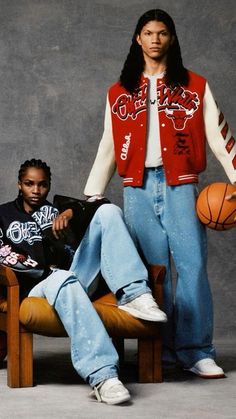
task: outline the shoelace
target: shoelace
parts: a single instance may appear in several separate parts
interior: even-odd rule
[[[93,391],[89,394],[91,395],[95,395],[98,401],[101,402],[102,402],[102,399],[99,391],[102,386],[104,383],[104,381],[103,381],[93,388]],[[110,384],[109,389],[111,389],[115,386],[119,385],[121,383],[117,383],[117,382],[113,384]]]
[[[99,390],[103,384],[105,382],[101,382],[100,384],[94,387],[92,393],[91,391],[91,395],[95,395],[98,401],[98,402],[102,402],[102,399],[100,395]]]

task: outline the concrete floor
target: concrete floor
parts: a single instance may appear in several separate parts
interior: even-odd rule
[[[34,343],[34,376],[36,383],[34,388],[11,389],[6,386],[6,361],[0,368],[0,419],[55,419],[87,419],[92,418],[101,419],[110,418],[115,419],[128,418],[173,419],[177,418],[186,419],[236,419],[236,347],[235,342],[216,341],[218,362],[225,370],[228,378],[216,380],[203,380],[191,374],[178,369],[164,370],[164,382],[160,384],[137,384],[135,361],[136,355],[136,349],[134,341],[126,341],[126,348],[127,358],[125,367],[121,374],[122,379],[126,384],[132,395],[132,402],[119,406],[110,406],[100,403],[89,397],[90,387],[82,382],[72,367],[69,352],[69,339],[58,339],[35,336]]]

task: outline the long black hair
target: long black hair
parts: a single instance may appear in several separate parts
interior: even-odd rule
[[[141,75],[144,69],[144,59],[142,49],[137,40],[137,35],[140,35],[142,28],[150,21],[156,21],[163,22],[167,27],[174,39],[172,44],[169,49],[167,57],[167,65],[165,79],[167,86],[174,87],[179,84],[184,85],[188,85],[188,73],[186,69],[183,65],[180,47],[173,19],[164,11],[160,9],[154,9],[148,11],[141,16],[138,21],[132,40],[132,42],[129,53],[124,64],[120,77],[120,84],[126,88],[132,95],[139,84]]]
[[[23,176],[24,176],[27,171],[28,168],[34,168],[41,169],[44,171],[50,186],[51,182],[51,172],[50,168],[46,163],[39,159],[34,159],[28,160],[21,164],[20,169],[18,173],[18,180],[21,181]]]

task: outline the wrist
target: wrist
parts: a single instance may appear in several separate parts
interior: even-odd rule
[[[88,197],[87,201],[89,202],[93,202],[97,200],[103,199],[105,197],[100,194],[95,194],[95,195]]]

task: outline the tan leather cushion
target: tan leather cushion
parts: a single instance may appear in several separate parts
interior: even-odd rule
[[[36,297],[26,297],[22,302],[20,308],[19,316],[21,324],[24,325],[27,330],[40,334],[48,336],[68,336],[56,312],[52,306],[47,302],[46,298]]]
[[[156,323],[149,322],[136,319],[127,313],[117,308],[116,300],[113,294],[109,293],[93,302],[95,308],[102,320],[110,336],[115,337],[133,338],[142,337],[149,337],[158,336],[160,329],[159,325]],[[52,306],[50,306],[46,299],[37,297],[28,297],[23,300],[20,309],[20,320],[27,330],[40,334],[51,336],[66,336],[66,333],[61,322]]]

